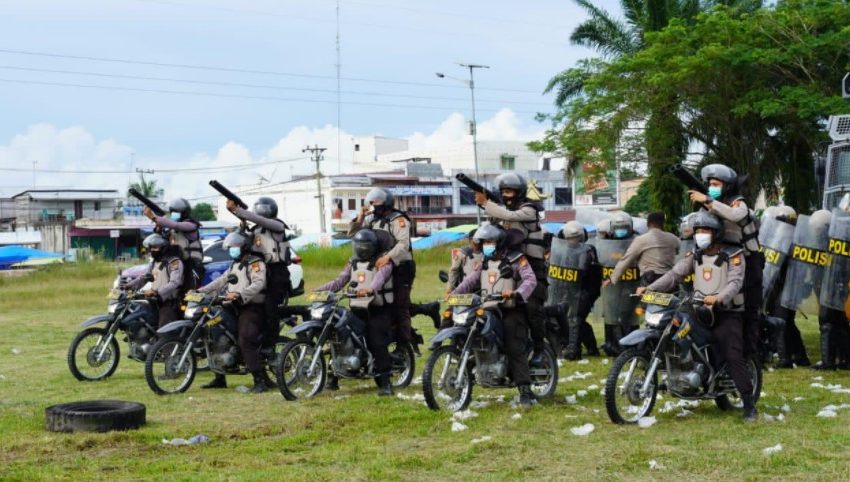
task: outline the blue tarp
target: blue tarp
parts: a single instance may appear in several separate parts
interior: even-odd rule
[[[549,232],[557,235],[563,227],[565,223],[555,223],[549,222],[547,223],[543,223],[545,229]],[[588,224],[583,226],[588,233],[588,235],[594,235],[596,232],[596,227],[593,225]]]
[[[467,234],[460,232],[454,232],[446,230],[442,230],[434,233],[430,236],[421,238],[412,242],[413,250],[428,249],[440,245],[452,243],[466,238]]]
[[[63,258],[61,254],[54,253],[35,249],[17,245],[0,247],[0,269],[6,269],[15,264],[32,259],[49,258]]]

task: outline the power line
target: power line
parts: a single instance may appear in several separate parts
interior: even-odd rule
[[[96,170],[66,170],[44,169],[36,169],[35,172],[39,173],[62,174],[134,174],[140,172],[153,174],[158,173],[195,173],[199,174],[208,173],[216,173],[225,172],[229,170],[236,170],[289,162],[296,162],[310,159],[311,158],[302,156],[300,157],[253,163],[234,164],[210,167],[196,168],[168,168],[164,169],[152,168],[143,169],[138,168],[134,171]],[[0,171],[13,172],[33,172],[32,168],[12,168],[0,167]]]
[[[462,102],[466,99],[451,97],[424,96],[400,94],[390,94],[378,92],[348,91],[339,91],[327,89],[321,89],[294,87],[265,84],[244,83],[186,79],[167,77],[143,76],[57,69],[51,69],[4,65],[0,65],[0,69],[16,71],[48,73],[88,76],[106,78],[183,83],[189,84],[239,87],[289,91],[298,91],[324,93],[337,93],[354,95],[375,96],[432,100],[440,100]],[[549,106],[551,103],[478,99],[477,102]]]
[[[336,104],[336,101],[328,100],[291,98],[271,96],[262,96],[205,92],[126,87],[73,83],[30,80],[6,79],[0,78],[0,82],[52,86],[121,91],[165,94],[240,99],[310,103]],[[346,101],[341,104],[361,106],[418,109],[446,111],[453,108],[449,107],[404,104],[374,103]],[[539,113],[535,111],[527,111],[513,110],[513,112],[533,115]],[[497,112],[497,109],[485,109],[490,112]]]
[[[0,49],[0,53],[79,60],[128,64],[210,71],[220,71],[224,72],[279,76],[331,80],[335,80],[336,76],[275,71],[187,64],[147,61],[102,57],[60,54],[26,50]],[[346,77],[341,77],[342,80],[351,81],[428,87],[451,88],[460,88],[449,84],[444,84],[395,80]],[[479,90],[525,93],[541,95],[538,91],[504,88],[491,88],[480,88]]]

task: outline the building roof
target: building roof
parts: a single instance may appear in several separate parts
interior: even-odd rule
[[[73,189],[65,189],[61,190],[28,190],[12,196],[12,200],[23,196],[27,196],[34,200],[93,200],[116,199],[121,197],[117,190]]]

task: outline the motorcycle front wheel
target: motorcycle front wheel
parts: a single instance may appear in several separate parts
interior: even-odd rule
[[[152,391],[159,395],[165,395],[185,392],[191,385],[195,377],[197,369],[195,355],[190,347],[180,340],[170,339],[162,339],[151,348],[145,363],[145,378]],[[180,361],[187,349],[189,351],[181,366]]]
[[[762,386],[762,367],[758,360],[750,357],[745,360],[751,378],[751,382],[753,387],[753,398],[755,404],[760,397]],[[730,411],[743,406],[743,402],[739,394],[736,390],[735,392],[715,398],[716,405],[723,411]]]
[[[423,394],[429,408],[433,410],[444,408],[452,412],[464,410],[471,403],[473,385],[471,372],[468,365],[462,381],[459,380],[461,359],[461,352],[456,346],[442,346],[432,352],[425,366],[422,377]]]
[[[324,357],[311,340],[299,339],[288,343],[284,346],[278,363],[275,369],[276,382],[282,395],[286,400],[294,401],[300,398],[311,398],[323,390],[327,375],[327,369]],[[316,360],[315,367],[311,370],[314,358]]]
[[[117,368],[120,356],[119,345],[114,335],[108,344],[104,343],[108,332],[105,328],[92,327],[84,330],[74,337],[70,345],[67,357],[68,367],[74,377],[81,381],[94,381],[106,379],[112,375]]]
[[[412,348],[409,342],[399,343],[393,342],[388,347],[391,360],[391,377],[390,381],[393,388],[406,388],[412,382],[415,370],[415,356]]]
[[[650,414],[655,403],[658,390],[657,373],[653,373],[648,392],[641,395],[641,389],[647,377],[650,364],[651,355],[648,351],[629,349],[619,355],[615,360],[606,380],[604,397],[605,397],[606,410],[611,421],[617,424],[634,424],[641,418]]]

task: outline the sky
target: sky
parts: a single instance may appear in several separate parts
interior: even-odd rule
[[[594,52],[569,44],[569,33],[587,16],[571,0],[523,2],[496,0],[445,1],[339,0],[341,100],[338,119],[336,66],[337,0],[73,0],[0,0],[0,197],[33,188],[125,188],[137,169],[150,170],[169,196],[199,197],[210,191],[205,182],[214,177],[225,183],[244,185],[266,179],[274,183],[314,169],[301,152],[307,144],[327,147],[323,171],[331,175],[350,162],[352,136],[380,135],[410,139],[412,147],[448,144],[464,140],[465,122],[471,115],[467,73],[457,62],[489,65],[475,72],[476,104],[480,139],[531,141],[546,128],[534,120],[535,113],[551,111],[552,96],[541,94],[548,78]],[[617,0],[595,2],[616,14]],[[56,174],[50,170],[80,171],[76,174]]]

